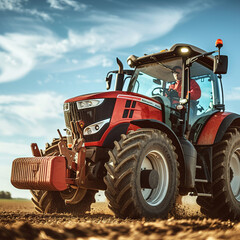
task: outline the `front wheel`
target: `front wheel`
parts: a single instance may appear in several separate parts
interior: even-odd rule
[[[77,190],[73,188],[69,188],[64,191],[60,192],[56,191],[36,190],[30,190],[33,197],[32,200],[36,210],[41,213],[56,213],[54,212],[63,213],[83,214],[87,211],[90,211],[91,204],[95,202],[95,195],[97,191],[94,190],[80,189],[79,194],[81,194],[81,199],[77,203],[71,204],[65,204],[65,200],[68,200],[72,198]],[[46,148],[42,156],[59,156],[59,151],[58,144],[61,139],[54,139],[52,144],[46,144]]]
[[[43,213],[66,213],[79,214],[83,214],[87,211],[90,211],[90,207],[91,203],[95,202],[95,197],[96,191],[92,190],[87,190],[84,195],[82,200],[79,203],[75,204],[70,204],[66,205],[64,200],[68,198],[63,199],[63,193],[66,198],[67,194],[65,193],[53,191],[37,190],[31,190],[31,192],[33,196],[32,200],[35,206],[35,208],[38,212]],[[69,191],[68,189],[64,192]],[[70,192],[68,195],[71,196]]]
[[[125,218],[127,217],[134,218],[145,217],[149,218],[158,217],[165,218],[172,209],[178,194],[179,176],[177,157],[174,146],[168,136],[160,131],[155,129],[139,129],[136,131],[122,136],[121,140],[115,143],[115,147],[110,153],[110,158],[109,162],[105,164],[107,170],[107,174],[104,180],[107,186],[105,193],[109,201],[109,206],[117,217]]]

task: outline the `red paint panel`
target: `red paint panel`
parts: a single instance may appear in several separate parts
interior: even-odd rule
[[[220,126],[222,122],[225,118],[226,117],[232,113],[223,112],[219,112],[215,114],[207,121],[207,122],[202,131],[197,143],[197,145],[209,145],[213,144],[218,131]]]
[[[22,158],[18,158],[13,161],[12,167],[11,182],[14,187],[22,189],[49,190],[47,191],[62,191],[67,189],[66,178],[66,161],[64,157],[58,156],[52,156],[50,157],[36,157]]]
[[[119,98],[117,98],[114,108],[113,113],[109,127],[98,142],[89,142],[85,143],[85,146],[102,146],[103,143],[105,139],[109,133],[113,128],[119,124],[124,123],[128,123],[133,120],[142,119],[155,119],[161,121],[162,121],[162,111],[154,107],[149,105],[142,102],[140,102],[142,98],[143,97],[139,98],[140,95],[136,96],[131,96],[129,93],[129,96],[125,95],[125,97],[121,94]],[[125,118],[123,118],[123,113],[125,109],[133,110],[134,111],[132,116],[130,119],[129,115]],[[134,108],[128,107],[130,108],[126,108],[126,102],[127,100],[136,101],[136,104]],[[151,102],[161,105],[156,101],[151,100],[153,99],[148,98],[145,99],[150,100],[153,101]]]

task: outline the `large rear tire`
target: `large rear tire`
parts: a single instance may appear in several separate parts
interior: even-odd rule
[[[156,129],[138,129],[137,131],[121,136],[121,140],[118,142],[115,141],[115,146],[113,150],[109,152],[110,158],[109,162],[105,164],[107,170],[107,174],[104,180],[107,186],[105,194],[109,202],[109,206],[116,216],[122,218],[137,218],[141,217],[152,218],[163,218],[167,217],[169,212],[173,209],[178,193],[179,180],[180,176],[178,169],[177,155],[175,152],[175,148],[167,135]],[[146,172],[151,172],[148,179],[143,177]],[[149,179],[152,173],[153,178]]]
[[[90,211],[91,204],[95,202],[95,195],[97,191],[93,190],[87,190],[83,189],[82,192],[83,196],[81,201],[75,204],[65,204],[65,199],[71,199],[75,193],[76,189],[70,188],[66,190],[61,192],[54,191],[36,190],[30,190],[33,196],[32,201],[34,204],[37,211],[41,213],[63,213],[84,214],[86,211]],[[60,140],[54,138],[52,144],[46,144],[46,148],[44,152],[43,151],[43,156],[55,156],[59,155],[59,151],[58,144]]]
[[[201,207],[201,212],[206,215],[213,218],[230,219],[235,220],[240,219],[240,132],[238,128],[230,128],[225,134],[221,142],[214,147],[213,152],[213,178],[212,189],[213,197],[211,198],[198,197],[197,202]]]

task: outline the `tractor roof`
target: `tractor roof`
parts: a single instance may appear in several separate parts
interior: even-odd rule
[[[190,58],[207,52],[195,46],[189,44],[179,43],[174,45],[168,50],[168,49],[160,51],[160,52],[147,55],[145,55],[142,57],[137,57],[133,55],[132,55],[127,59],[132,59],[134,63],[134,66],[138,67],[139,66],[156,62],[157,61],[162,62],[160,61],[169,60],[172,58],[180,57],[184,57],[184,53],[181,52],[181,49],[184,47],[189,49],[190,50],[185,56],[188,58]],[[203,64],[209,68],[213,68],[213,61],[214,59],[212,55],[198,59],[200,60],[197,61]]]

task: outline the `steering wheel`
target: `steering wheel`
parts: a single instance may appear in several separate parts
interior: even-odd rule
[[[157,87],[153,89],[152,92],[152,96],[156,96],[159,95],[164,96],[166,92],[166,89],[162,87]]]

